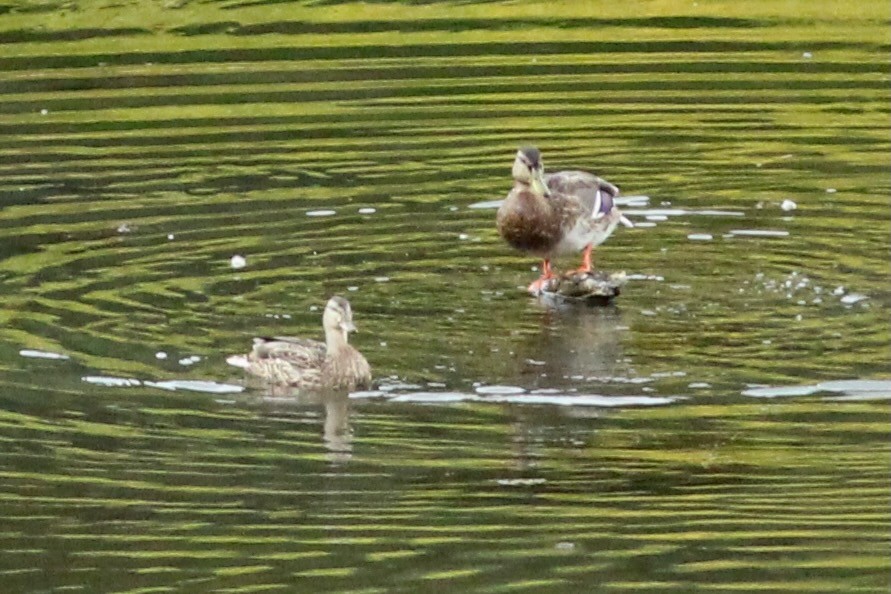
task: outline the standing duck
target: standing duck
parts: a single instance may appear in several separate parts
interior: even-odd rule
[[[227,362],[275,385],[292,387],[297,389],[350,391],[368,388],[371,382],[371,369],[364,356],[348,343],[348,333],[356,330],[349,301],[335,295],[327,302],[323,316],[323,325],[325,332],[325,342],[291,337],[255,338],[252,350],[248,355],[235,355],[228,358]]]
[[[517,153],[512,170],[514,186],[498,210],[496,222],[499,233],[514,248],[543,258],[541,277],[528,286],[529,293],[540,294],[545,283],[555,276],[551,267],[551,260],[558,255],[583,251],[583,257],[579,272],[591,272],[593,267],[591,255],[593,247],[603,243],[613,232],[619,223],[629,227],[634,226],[614,204],[620,190],[612,184],[592,174],[581,171],[563,171],[545,176],[540,151],[533,147],[522,147]]]

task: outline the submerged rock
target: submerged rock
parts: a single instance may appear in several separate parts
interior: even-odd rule
[[[542,288],[541,296],[547,298],[582,302],[592,305],[607,305],[620,294],[621,287],[625,285],[628,279],[625,271],[609,273],[599,270],[589,272],[574,271],[565,273],[546,282]]]

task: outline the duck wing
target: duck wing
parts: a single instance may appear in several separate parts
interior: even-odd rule
[[[615,199],[619,194],[619,188],[605,180],[587,172],[581,171],[562,171],[546,176],[546,183],[552,192],[572,198],[581,208],[584,213],[593,218],[597,219],[611,212],[615,204]]]
[[[256,360],[267,359],[274,359],[286,362],[294,366],[305,369],[312,368],[320,368],[325,359],[326,351],[325,343],[313,340],[293,337],[255,337],[251,357]]]

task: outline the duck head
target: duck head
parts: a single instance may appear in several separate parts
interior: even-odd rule
[[[335,296],[330,298],[326,305],[323,317],[323,325],[327,337],[336,336],[342,338],[345,342],[349,333],[358,331],[352,320],[352,313],[350,303],[345,299],[339,296]]]
[[[512,169],[512,174],[515,182],[528,187],[537,195],[546,197],[550,196],[550,192],[544,180],[543,167],[540,151],[536,148],[532,147],[523,147],[518,150]]]

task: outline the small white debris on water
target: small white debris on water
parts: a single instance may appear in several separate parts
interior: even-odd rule
[[[40,110],[40,114],[46,116],[44,115],[48,115],[49,111],[45,108]]]
[[[811,59],[813,56],[814,55],[810,52],[803,52],[802,57],[805,59]]]
[[[688,239],[694,241],[710,241],[714,238],[711,234],[701,233],[694,233],[687,236]]]
[[[155,354],[156,359],[161,360],[167,359],[168,355],[166,352],[160,351]]]
[[[842,297],[840,301],[844,304],[851,305],[867,299],[869,298],[865,295],[856,293],[851,293]]]
[[[359,290],[359,287],[357,286],[351,286],[347,287],[347,290],[351,292],[354,292]]]
[[[574,550],[576,545],[571,542],[564,541],[556,543],[554,549],[564,551],[569,551]]]
[[[803,317],[802,318],[802,314],[797,314],[795,318],[796,321],[802,321]]]
[[[833,290],[832,294],[835,296],[839,296],[844,294],[845,290],[844,286],[838,286]]]
[[[308,211],[304,214],[309,217],[322,217],[336,215],[336,210],[322,209],[320,210],[316,210]]]
[[[374,281],[377,282],[382,283],[387,282],[391,279],[390,278],[386,276],[377,276],[379,277],[374,277]]]
[[[529,486],[543,484],[547,483],[546,479],[540,478],[535,479],[500,479],[496,480],[496,484],[503,486]]]
[[[789,211],[797,209],[797,204],[791,200],[787,199],[782,202],[780,206],[783,211]]]
[[[239,269],[244,268],[247,264],[246,258],[240,255],[233,255],[230,261],[230,266],[234,269]]]
[[[18,352],[20,356],[31,358],[37,358],[55,360],[67,360],[71,358],[68,355],[52,352],[28,349],[23,349]]]
[[[122,223],[122,224],[118,226],[117,231],[118,233],[123,234],[130,233],[132,230],[128,224],[126,223]]]
[[[387,347],[388,343],[386,341],[382,341],[379,343],[381,347]]]
[[[461,240],[467,240],[469,237],[469,235],[464,233],[462,233],[458,235],[458,239]]]
[[[834,188],[827,188],[826,191],[826,193],[835,193],[838,191]]]
[[[175,238],[174,234],[168,234],[167,237],[167,239],[172,241]]]
[[[359,214],[372,214],[376,212],[376,208],[367,207],[363,207],[365,208],[361,208],[358,210]]]
[[[193,365],[201,360],[201,356],[194,355],[192,356],[186,357],[179,360],[179,364],[185,366]]]

